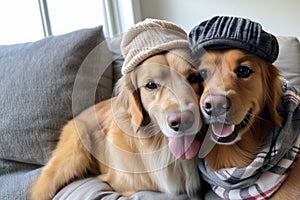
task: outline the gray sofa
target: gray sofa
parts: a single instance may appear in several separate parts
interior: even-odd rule
[[[29,185],[39,173],[43,165],[47,162],[56,143],[58,136],[63,125],[85,108],[97,102],[111,97],[114,85],[120,76],[120,70],[123,60],[119,50],[120,38],[106,39],[104,38],[101,26],[95,28],[79,30],[68,34],[46,38],[39,41],[23,44],[0,46],[0,102],[1,106],[0,113],[0,200],[27,199],[26,194]],[[54,199],[127,199],[112,191],[109,186],[93,178],[87,178],[75,182],[62,189]],[[275,63],[282,71],[286,79],[300,91],[300,43],[296,37],[278,37],[280,48],[280,54],[278,59]],[[129,199],[188,199],[183,195],[174,197],[149,191],[150,192],[140,192]]]

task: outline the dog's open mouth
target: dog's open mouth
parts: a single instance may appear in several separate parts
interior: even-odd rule
[[[248,123],[252,112],[251,108],[247,113],[243,120],[242,120],[240,124],[236,125],[232,124],[220,123],[219,122],[213,123],[211,125],[212,133],[212,137],[217,143],[221,143],[226,144],[234,142],[237,137],[240,130],[247,126]]]
[[[172,153],[176,158],[180,160],[184,160],[191,159],[198,155],[199,150],[202,143],[202,139],[200,135],[200,133],[195,134],[191,135],[185,135],[178,137],[170,137],[168,138],[169,142],[169,148]]]

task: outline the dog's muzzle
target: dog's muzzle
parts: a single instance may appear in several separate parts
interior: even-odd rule
[[[189,110],[186,110],[181,112],[179,111],[174,111],[169,113],[167,118],[167,122],[170,128],[174,130],[176,132],[183,132],[187,130],[193,126],[195,118],[194,119],[194,114],[193,112]]]
[[[221,116],[227,113],[231,107],[231,101],[227,96],[223,95],[217,95],[211,94],[206,96],[202,104],[202,110],[203,110],[206,117],[207,118],[216,118],[219,116]]]
[[[198,154],[200,147],[202,143],[202,140],[199,133],[190,133],[189,131],[192,129],[196,119],[194,115],[196,114],[191,111],[192,110],[186,110],[182,111],[173,111],[169,113],[168,114],[167,119],[167,123],[170,129],[172,129],[175,134],[174,137],[168,137],[169,143],[169,148],[170,150],[177,159],[183,160],[190,159],[194,158]]]
[[[229,111],[231,107],[231,101],[228,97],[224,95],[220,95],[210,94],[205,97],[202,103],[201,108],[203,114],[205,119],[206,123],[210,124],[210,127],[212,135],[211,136],[215,142],[222,144],[230,144],[237,140],[239,131],[247,125],[251,115],[251,108],[247,113],[244,118],[240,123],[236,125],[231,123],[229,117]]]

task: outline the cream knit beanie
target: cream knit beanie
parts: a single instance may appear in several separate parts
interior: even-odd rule
[[[175,24],[164,20],[152,19],[148,18],[132,27],[124,34],[121,44],[121,50],[123,55],[125,59],[122,68],[122,74],[125,74],[131,71],[138,65],[143,61],[149,57],[167,50],[182,48],[188,48],[188,43],[187,36],[186,32]]]

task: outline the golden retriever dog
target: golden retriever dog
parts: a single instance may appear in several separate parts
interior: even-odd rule
[[[106,182],[116,191],[128,196],[137,191],[144,190],[160,191],[173,194],[186,193],[190,196],[197,196],[200,188],[200,180],[196,161],[201,142],[199,132],[202,126],[199,105],[200,94],[199,81],[200,75],[193,65],[184,58],[188,51],[181,49],[177,49],[152,56],[143,61],[135,70],[124,75],[117,84],[117,93],[115,97],[99,103],[84,111],[68,123],[63,129],[57,146],[51,158],[37,179],[33,184],[30,191],[31,199],[50,199],[64,186],[76,178],[84,177],[89,170],[98,174],[100,179]]]
[[[260,156],[265,155],[270,149],[263,150],[266,144],[266,138],[271,138],[270,141],[276,142],[276,137],[280,138],[282,136],[274,134],[274,130],[280,129],[285,122],[279,114],[277,108],[282,100],[283,92],[282,81],[280,71],[270,63],[255,55],[240,49],[235,48],[222,50],[209,50],[200,56],[199,71],[205,81],[204,89],[200,101],[200,105],[203,116],[206,122],[209,126],[207,133],[214,145],[204,158],[201,172],[207,173],[207,166],[211,169],[207,174],[218,173],[219,179],[226,180],[227,187],[234,184],[234,189],[239,189],[238,184],[238,179],[246,177],[244,181],[251,181],[254,176],[249,176],[244,172],[255,174],[260,174],[260,170],[265,170],[261,167],[255,168],[255,164],[260,163]],[[300,199],[300,161],[296,162],[292,161],[291,167],[287,170],[287,174],[281,180],[271,198],[280,200],[285,199]],[[267,180],[266,184],[272,184],[273,178],[277,177],[276,173],[286,166],[281,162],[279,166],[275,166],[268,171],[274,170],[272,175],[261,174],[260,182],[255,185],[256,189]],[[262,192],[257,195],[251,194],[252,189],[249,189],[249,196],[254,195],[252,199],[267,199]],[[206,176],[206,180],[209,182],[218,176]],[[299,149],[294,150],[295,157],[299,157]],[[220,190],[215,188],[215,192],[224,193],[224,190]],[[229,192],[225,199],[232,199]],[[247,189],[240,188],[241,194]],[[266,158],[272,155],[266,154]],[[236,175],[235,172],[241,172]]]

